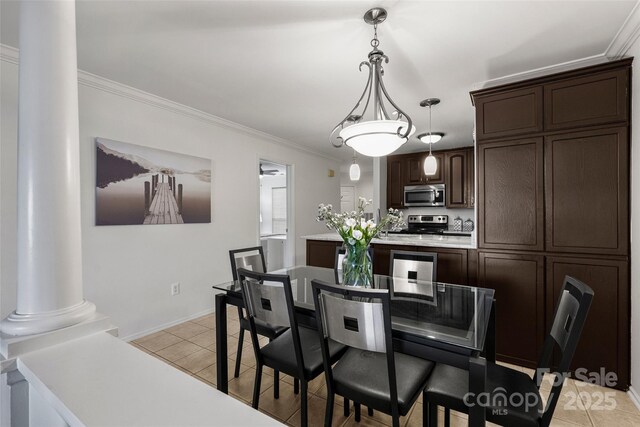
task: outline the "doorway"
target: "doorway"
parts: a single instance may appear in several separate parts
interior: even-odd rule
[[[293,239],[291,235],[292,229],[290,225],[292,214],[291,216],[290,166],[288,165],[261,159],[259,163],[260,206],[259,219],[260,243],[264,251],[267,271],[273,271],[293,265]]]

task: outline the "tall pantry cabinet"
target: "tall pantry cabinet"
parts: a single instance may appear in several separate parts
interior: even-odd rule
[[[478,205],[478,285],[495,289],[497,305],[497,352],[502,360],[531,367],[536,365],[544,338],[550,327],[564,276],[571,275],[594,288],[595,296],[573,363],[573,369],[585,368],[590,372],[616,372],[619,389],[628,389],[630,368],[629,195],[630,80],[632,57],[593,66],[511,84],[471,92],[476,113]]]

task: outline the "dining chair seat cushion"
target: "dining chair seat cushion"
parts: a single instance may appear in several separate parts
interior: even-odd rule
[[[293,342],[293,338],[290,328],[288,330],[260,349],[265,365],[289,375],[298,377],[298,369]],[[300,326],[298,328],[304,364],[304,375],[307,380],[311,380],[323,372],[323,359],[319,334],[318,331]],[[329,350],[332,364],[345,352],[345,346],[334,341],[329,341]]]
[[[500,425],[513,426],[538,426],[543,410],[543,403],[535,383],[527,374],[492,363],[487,363],[486,390],[490,392],[487,398],[482,401],[489,401],[486,413],[487,420]],[[469,371],[443,364],[437,363],[429,379],[425,390],[427,401],[467,414],[469,409],[464,402],[465,395],[469,392]],[[537,400],[537,404],[526,404],[528,399]],[[516,393],[513,399],[510,397]]]
[[[254,319],[256,327],[256,333],[259,335],[264,336],[270,339],[273,339],[281,334],[289,328],[285,327],[280,327],[282,326],[275,327],[262,321],[258,319]],[[240,318],[240,324],[241,328],[246,330],[250,330],[249,321],[247,318]]]
[[[334,391],[338,394],[382,412],[391,413],[391,405],[387,357],[386,353],[381,353],[349,348],[333,368]],[[398,400],[398,408],[400,415],[406,415],[422,391],[434,366],[433,362],[396,352],[394,354],[396,369],[396,377]]]

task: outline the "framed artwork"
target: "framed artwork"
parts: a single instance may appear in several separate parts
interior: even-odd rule
[[[95,138],[97,159],[96,178],[96,225],[135,225],[201,223],[211,223],[211,160],[102,138]]]

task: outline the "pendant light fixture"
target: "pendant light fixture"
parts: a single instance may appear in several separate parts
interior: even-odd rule
[[[369,70],[368,78],[364,91],[355,106],[339,124],[335,126],[329,137],[331,144],[335,147],[346,145],[363,155],[373,157],[385,156],[392,153],[405,143],[415,131],[412,121],[395,103],[389,96],[383,82],[384,71],[382,65],[389,62],[388,57],[378,48],[377,25],[383,22],[387,16],[386,10],[382,8],[372,8],[364,16],[364,21],[374,27],[374,35],[371,41],[372,50],[368,55],[368,60],[360,63],[360,71],[365,65]],[[364,107],[360,112],[356,112],[364,100]],[[368,116],[365,115],[370,104],[372,110]],[[393,109],[390,113],[387,109],[387,102]]]
[[[431,116],[431,107],[440,103],[440,99],[436,98],[429,98],[422,101],[420,104],[421,107],[429,106],[429,131],[427,135],[426,133],[426,138],[429,144],[429,155],[425,159],[423,168],[425,175],[435,175],[437,171],[438,166],[437,161],[431,150],[433,141],[432,136],[431,127],[432,123]]]
[[[359,181],[360,177],[360,168],[358,163],[356,163],[356,154],[354,149],[354,151],[353,162],[350,167],[349,172],[350,180],[353,181]]]

